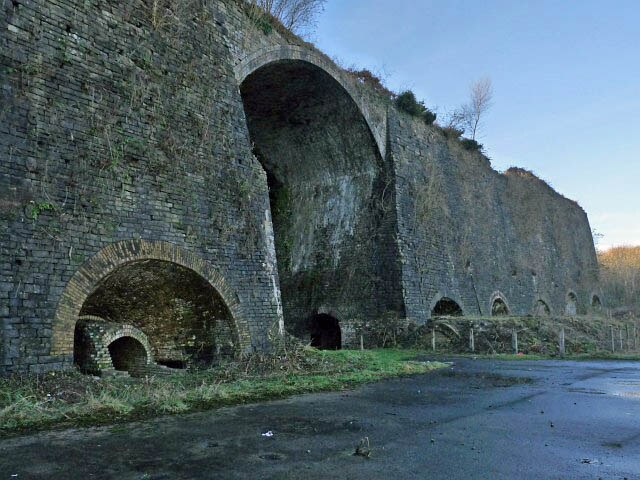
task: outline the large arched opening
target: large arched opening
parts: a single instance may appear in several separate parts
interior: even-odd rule
[[[124,331],[129,332],[120,336],[131,336],[150,344],[150,356],[170,366],[181,365],[185,362],[194,365],[206,364],[224,356],[246,351],[250,348],[250,336],[247,323],[244,319],[238,297],[220,274],[199,257],[176,245],[166,242],[136,239],[109,244],[83,264],[70,279],[61,295],[52,325],[52,340],[51,355],[65,356],[69,362],[87,357],[85,345],[76,326],[81,321],[99,322],[97,328],[103,332],[92,337],[104,339],[105,329],[115,332]],[[100,321],[106,324],[100,329]]]
[[[384,271],[382,250],[391,248],[392,231],[385,219],[385,212],[391,211],[392,190],[389,186],[378,144],[359,106],[334,73],[311,61],[291,58],[265,58],[259,66],[252,63],[241,73],[240,87],[253,153],[266,172],[285,325],[290,332],[301,337],[308,333],[306,320],[323,305],[330,305],[355,317],[367,318],[385,310],[398,310],[403,302],[390,296],[375,295],[380,283],[393,281]]]
[[[231,313],[218,293],[207,280],[186,267],[167,261],[149,259],[124,264],[104,277],[83,303],[80,315],[102,318],[108,322],[132,325],[144,333],[148,339],[156,362],[166,365],[203,366],[209,365],[221,358],[233,355],[238,347]],[[114,347],[119,356],[128,348],[134,348],[133,340],[119,343]]]

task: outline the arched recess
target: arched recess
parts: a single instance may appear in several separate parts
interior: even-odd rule
[[[454,316],[463,316],[464,314],[459,302],[448,296],[441,294],[436,294],[430,305],[430,313],[431,317]]]
[[[313,50],[294,45],[281,45],[274,47],[269,47],[253,52],[236,65],[234,71],[237,82],[241,85],[247,77],[259,69],[270,64],[285,62],[303,62],[314,66],[326,73],[345,90],[358,108],[365,120],[374,138],[382,158],[386,157],[386,118],[376,118],[367,105],[366,101],[360,95],[352,82],[347,78],[345,73],[327,57]]]
[[[149,261],[160,261],[169,263],[191,271],[208,283],[219,296],[230,313],[233,324],[236,343],[239,351],[249,351],[251,340],[247,322],[243,317],[238,297],[220,274],[203,259],[172,243],[139,239],[133,239],[108,245],[83,264],[70,279],[60,297],[52,325],[52,336],[51,355],[60,356],[69,356],[73,354],[75,326],[89,297],[99,289],[105,279],[122,267]],[[84,312],[90,316],[93,312]]]
[[[235,68],[254,155],[266,173],[277,266],[285,325],[288,331],[301,337],[307,334],[306,320],[323,305],[329,304],[356,317],[372,317],[382,311],[398,309],[402,302],[391,295],[379,296],[376,291],[397,291],[379,284],[399,285],[383,264],[394,244],[392,222],[394,201],[391,170],[384,167],[384,137],[380,135],[352,85],[329,60],[311,51],[292,46],[263,50],[251,56]]]
[[[490,308],[491,316],[505,316],[509,315],[511,310],[505,297],[501,292],[497,291],[492,294],[490,301]]]
[[[602,303],[599,295],[598,295],[594,293],[591,298],[591,305],[594,310],[598,310],[602,308]]]
[[[565,313],[566,316],[573,316],[577,315],[578,298],[574,291],[569,291],[566,296]]]
[[[551,315],[551,311],[548,302],[542,299],[538,299],[535,304],[533,311],[533,315],[537,317],[546,317]]]

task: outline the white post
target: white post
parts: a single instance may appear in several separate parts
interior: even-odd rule
[[[473,354],[475,351],[475,347],[474,330],[472,327],[470,330],[469,345],[470,350]]]
[[[630,333],[629,324],[627,324],[625,325],[626,335],[627,351],[630,351],[631,349],[631,344]]]
[[[436,350],[436,342],[435,333],[435,329],[436,328],[432,327],[431,332],[431,337],[432,351],[435,352]]]
[[[619,340],[620,350],[622,351],[624,350],[623,337],[622,328],[620,328],[619,331]]]
[[[563,356],[565,355],[565,331],[564,327],[562,327],[560,332],[559,341],[559,345],[560,355]]]
[[[514,350],[514,353],[517,354],[518,352],[518,341],[517,332],[514,328],[512,331],[512,346]]]
[[[613,325],[610,325],[611,343],[611,349],[612,353],[615,352],[615,342],[614,329]]]

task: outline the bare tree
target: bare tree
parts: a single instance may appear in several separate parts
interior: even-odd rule
[[[466,131],[471,134],[471,139],[475,141],[477,132],[486,113],[492,105],[493,93],[492,81],[487,77],[483,77],[472,84],[470,88],[470,99],[468,104],[463,107],[464,123],[466,127]]]
[[[323,10],[326,0],[248,0],[248,1],[279,20],[287,28],[297,33],[315,27],[317,17]]]
[[[442,124],[443,128],[458,130],[461,134],[464,133],[467,127],[467,110],[466,106],[462,106],[464,107],[457,108],[453,110],[445,111],[442,116],[444,120]]]

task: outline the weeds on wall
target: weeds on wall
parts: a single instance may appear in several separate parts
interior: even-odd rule
[[[460,142],[461,146],[466,150],[471,151],[475,151],[482,152],[484,146],[475,140],[467,138],[464,138],[460,140]]]
[[[397,95],[395,103],[398,108],[412,116],[421,118],[428,126],[434,123],[436,119],[436,114],[426,107],[423,101],[418,101],[414,93],[409,90],[407,90]]]
[[[30,201],[27,207],[27,216],[35,222],[37,221],[40,215],[46,212],[52,212],[56,210],[56,209],[53,203],[46,201]]]
[[[375,92],[387,99],[392,99],[396,97],[396,94],[389,89],[385,84],[380,75],[375,74],[370,70],[366,68],[346,67],[345,66],[344,71],[356,80],[356,81],[369,87]]]

